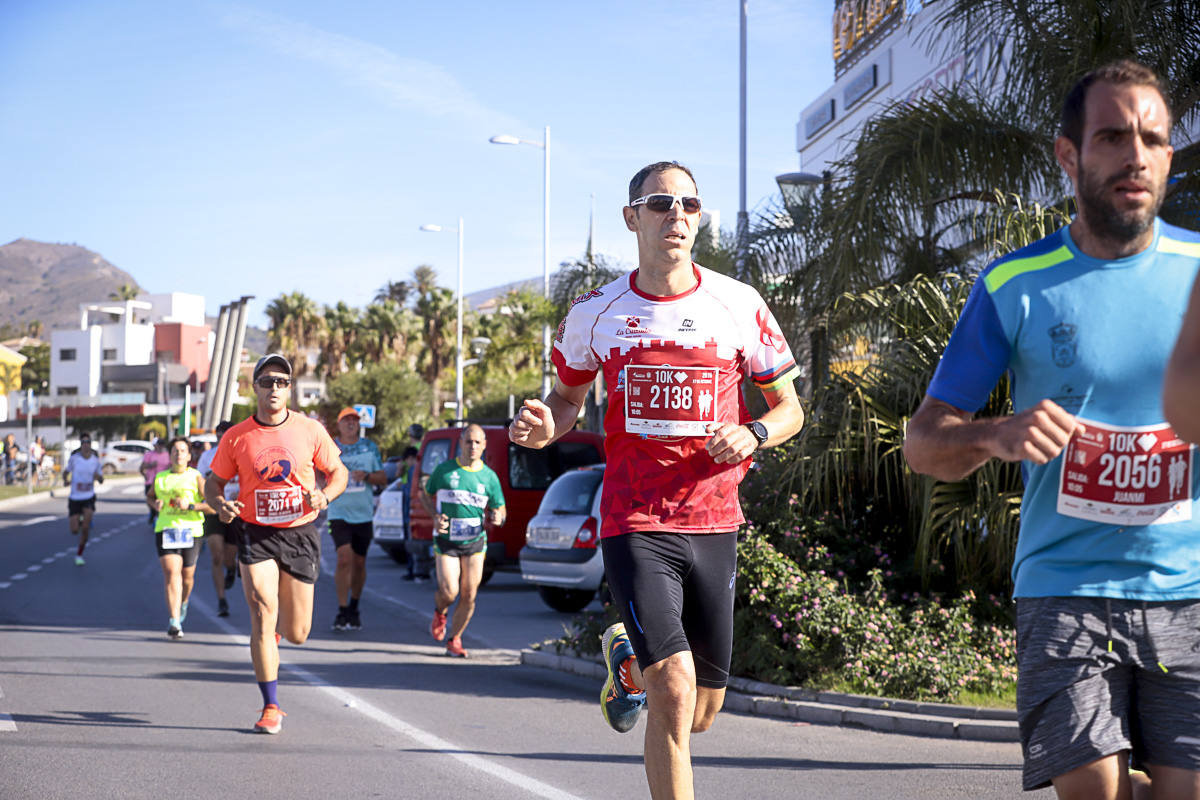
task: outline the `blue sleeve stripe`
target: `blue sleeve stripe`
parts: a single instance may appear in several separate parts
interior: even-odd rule
[[[1001,321],[993,297],[981,283],[976,282],[936,369],[927,391],[929,395],[964,411],[974,413],[983,407],[1000,377],[1007,371],[1012,348]]]
[[[1019,258],[997,264],[993,269],[984,276],[984,282],[988,292],[993,293],[1010,280],[1025,273],[1049,268],[1074,258],[1068,246],[1064,245],[1054,250],[1040,255],[1024,258]]]

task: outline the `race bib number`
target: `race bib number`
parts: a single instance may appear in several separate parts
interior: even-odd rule
[[[276,525],[293,521],[303,515],[303,502],[301,486],[290,486],[274,489],[255,489],[255,516],[258,524],[267,525]]]
[[[192,528],[165,528],[160,533],[162,540],[162,549],[186,549],[192,547],[194,543],[194,534]]]
[[[716,421],[717,378],[719,370],[715,367],[687,367],[627,365],[624,369],[626,394],[625,410],[626,432],[631,433],[674,437],[683,436],[705,436],[709,425]]]
[[[365,491],[367,487],[365,482],[350,478],[344,491],[346,493],[357,492],[361,492]]]
[[[1118,525],[1151,525],[1189,521],[1192,517],[1193,448],[1179,438],[1168,424],[1134,427],[1113,426],[1079,418],[1084,430],[1073,435],[1064,452],[1057,504],[1058,513],[1081,519]]]
[[[459,519],[450,518],[449,523],[449,539],[452,541],[464,542],[473,540],[479,536],[483,531],[481,518]]]
[[[94,490],[94,481],[88,481],[86,482],[75,482],[74,485],[75,492],[79,494],[91,494]]]

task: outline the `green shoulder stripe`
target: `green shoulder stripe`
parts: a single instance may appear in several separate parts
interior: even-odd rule
[[[1160,236],[1158,247],[1159,252],[1200,258],[1200,242],[1188,242],[1169,238],[1165,236]]]
[[[1037,256],[1009,261],[998,266],[985,277],[985,285],[989,293],[993,293],[1014,277],[1025,273],[1049,268],[1072,259],[1073,255],[1067,246],[1063,245],[1053,251]]]

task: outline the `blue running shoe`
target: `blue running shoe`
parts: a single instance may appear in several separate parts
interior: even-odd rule
[[[181,625],[186,619],[188,611],[188,601],[183,601],[181,604],[181,611],[179,619]]]
[[[615,730],[622,733],[627,732],[633,728],[646,701],[646,692],[629,693],[621,683],[618,674],[621,664],[627,659],[635,655],[628,638],[623,624],[618,623],[609,627],[602,636],[602,649],[607,669],[607,678],[601,694],[602,713],[607,723]]]

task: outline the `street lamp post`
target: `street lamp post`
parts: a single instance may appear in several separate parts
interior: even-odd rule
[[[463,385],[463,247],[464,224],[463,218],[459,216],[457,229],[433,224],[420,225],[420,230],[430,232],[441,232],[456,233],[458,246],[457,271],[457,291],[456,296],[457,314],[456,337],[456,373],[455,408],[456,418],[461,422],[465,420],[464,412]]]
[[[523,144],[541,148],[543,152],[543,297],[549,300],[549,239],[550,193],[549,167],[550,161],[550,126],[544,126],[544,138],[542,142],[522,139],[509,135],[499,135],[491,137],[489,141],[494,144],[509,145]],[[548,396],[550,391],[550,326],[544,323],[543,328],[542,377],[542,397]]]

